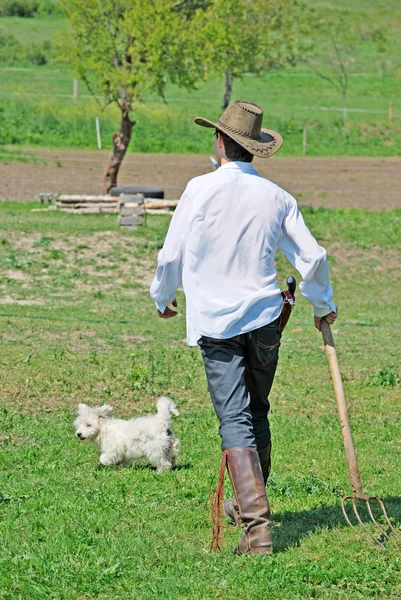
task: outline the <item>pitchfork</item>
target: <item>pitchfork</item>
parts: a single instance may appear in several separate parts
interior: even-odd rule
[[[320,325],[331,373],[337,404],[344,446],[348,467],[349,477],[354,494],[342,498],[342,509],[347,523],[366,541],[377,543],[380,547],[385,547],[384,541],[387,540],[397,548],[401,547],[401,537],[400,532],[396,530],[389,518],[382,500],[376,496],[369,496],[363,492],[355,451],[353,443],[348,411],[334,342],[331,331],[330,324],[323,318]],[[357,507],[358,502],[365,503],[371,519],[381,539],[372,534],[362,520]],[[377,502],[384,516],[385,521],[388,527],[387,531],[378,523],[372,511],[371,502]],[[361,533],[352,523],[348,514],[346,506],[347,501],[351,503],[353,512],[357,520],[365,533]],[[391,532],[395,535],[390,536]]]

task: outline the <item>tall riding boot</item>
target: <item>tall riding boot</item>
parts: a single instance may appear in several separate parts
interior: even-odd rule
[[[244,532],[238,544],[233,551],[237,553],[270,553],[272,549],[272,541],[270,529],[270,506],[266,496],[264,480],[258,453],[250,448],[231,448],[226,450],[227,458],[227,467],[234,492]]]
[[[270,473],[271,465],[271,442],[269,442],[268,446],[264,449],[258,452],[260,462],[265,485],[266,485]],[[228,498],[224,503],[224,514],[230,521],[236,525],[241,523],[241,518],[239,512],[237,503],[234,498]]]

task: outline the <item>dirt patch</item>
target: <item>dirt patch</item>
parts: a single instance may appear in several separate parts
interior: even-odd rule
[[[294,195],[302,205],[328,208],[351,207],[378,210],[401,208],[401,157],[381,158],[288,158],[274,157],[268,160],[255,159],[255,165],[260,174],[275,182]],[[42,162],[37,164],[12,163],[0,163],[0,177],[4,183],[0,191],[0,199],[31,200],[40,192],[49,192],[101,194],[103,172],[109,155],[108,151],[83,151],[39,149],[33,152]],[[162,187],[165,191],[165,197],[173,199],[180,197],[190,179],[210,171],[209,156],[138,154],[131,153],[124,160],[119,179],[119,184],[152,185]]]
[[[144,336],[140,335],[136,335],[132,334],[133,335],[124,334],[121,336],[124,341],[127,342],[131,343],[132,342],[144,342],[149,340],[149,338],[147,338]]]
[[[39,234],[28,234],[21,236],[16,232],[10,231],[3,233],[13,251],[20,252],[29,265],[30,273],[26,274],[22,270],[8,269],[3,272],[6,280],[15,282],[16,291],[11,294],[7,283],[0,284],[0,304],[44,305],[43,299],[38,297],[38,292],[45,295],[48,301],[57,301],[58,305],[68,305],[75,301],[69,292],[74,288],[74,293],[81,296],[105,293],[118,289],[121,296],[134,297],[143,285],[149,287],[155,264],[154,259],[147,255],[137,259],[139,241],[121,236],[116,240],[115,232],[96,232],[92,234],[68,235],[51,234],[44,237]]]
[[[26,274],[21,271],[11,270],[7,270],[4,272],[4,276],[9,279],[16,281],[25,282],[33,280]]]

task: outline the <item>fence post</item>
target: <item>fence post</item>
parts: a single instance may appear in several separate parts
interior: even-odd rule
[[[73,103],[76,104],[77,104],[78,100],[78,79],[73,79]]]
[[[388,116],[388,124],[391,125],[393,118],[393,103],[390,99],[389,103]]]
[[[304,125],[303,132],[303,137],[302,152],[303,156],[306,156],[307,150],[307,127],[308,126]]]
[[[100,130],[100,122],[98,117],[96,117],[95,120],[96,125],[96,129],[97,139],[98,149],[102,149],[101,135]]]

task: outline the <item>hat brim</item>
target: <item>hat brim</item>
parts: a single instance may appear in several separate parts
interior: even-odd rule
[[[226,134],[253,155],[261,158],[265,158],[269,157],[279,150],[283,142],[283,140],[280,134],[270,129],[262,128],[259,138],[256,139],[233,132],[220,123],[215,123],[207,119],[200,117],[196,117],[194,120],[195,123],[203,127],[214,128]]]

